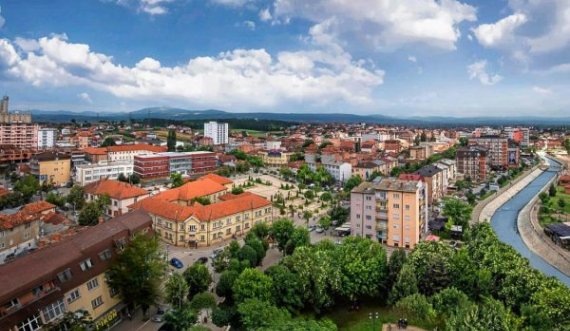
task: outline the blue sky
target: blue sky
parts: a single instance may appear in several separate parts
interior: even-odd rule
[[[126,111],[155,106],[168,106],[192,109],[219,109],[236,112],[255,111],[284,112],[337,112],[402,116],[472,116],[476,115],[505,116],[527,115],[562,116],[570,114],[570,100],[564,97],[570,92],[570,1],[564,0],[194,0],[0,0],[0,92],[10,95],[13,109],[30,109],[96,111]]]

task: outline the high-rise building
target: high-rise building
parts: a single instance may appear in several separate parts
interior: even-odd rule
[[[207,137],[212,138],[214,145],[227,144],[229,141],[228,136],[229,132],[229,128],[228,123],[219,123],[215,121],[211,121],[204,124],[204,136]]]
[[[509,164],[508,156],[509,138],[496,135],[492,135],[488,136],[482,136],[478,138],[469,138],[469,145],[478,145],[484,147],[488,150],[487,155],[489,161],[489,165],[494,168],[504,169],[508,168]]]
[[[57,129],[53,128],[41,128],[38,132],[38,141],[37,148],[40,149],[49,149],[54,148],[55,145],[57,140]]]
[[[488,151],[485,147],[478,146],[461,147],[457,149],[456,157],[457,173],[462,174],[465,178],[469,177],[473,182],[482,182],[486,180],[487,172],[487,159]]]
[[[4,96],[0,102],[0,113],[2,113],[3,114],[8,112],[9,98],[8,96]]]
[[[379,181],[364,182],[351,191],[351,235],[375,239],[390,246],[397,247],[413,248],[420,240],[421,234],[427,232],[427,221],[428,211],[426,185],[422,181],[414,180],[401,180],[393,178],[385,178]]]
[[[19,149],[37,149],[38,140],[38,132],[39,126],[32,123],[31,114],[27,113],[8,113],[9,98],[5,95],[0,102],[0,145],[11,145]]]

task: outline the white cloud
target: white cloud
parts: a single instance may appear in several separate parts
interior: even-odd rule
[[[267,7],[259,12],[259,17],[261,21],[266,22],[272,20],[272,16],[270,11]]]
[[[549,95],[553,93],[551,89],[546,88],[538,86],[535,86],[531,89],[536,93],[542,95]]]
[[[174,66],[163,66],[159,61],[146,57],[132,67],[116,64],[111,56],[92,51],[88,45],[73,43],[56,36],[37,39],[38,49],[27,52],[18,52],[20,46],[9,40],[0,38],[0,74],[4,74],[36,86],[46,86],[63,87],[67,86],[84,87],[109,93],[120,98],[141,101],[181,102],[198,106],[258,108],[280,106],[286,103],[301,103],[307,106],[344,102],[354,104],[370,104],[372,90],[383,83],[384,72],[367,66],[361,61],[355,60],[334,41],[333,37],[324,38],[325,32],[316,30],[310,40],[309,51],[283,52],[273,56],[263,49],[237,49],[211,56],[191,58],[185,64]]]
[[[168,9],[166,5],[175,1],[176,0],[101,0],[107,2],[112,2],[125,7],[133,8],[140,12],[143,12],[152,16],[157,15],[163,15],[168,13]]]
[[[414,56],[410,56],[412,55],[408,56],[408,61],[415,63],[417,62],[417,58]]]
[[[473,80],[474,79],[478,79],[482,85],[494,85],[499,82],[504,78],[497,74],[489,74],[487,71],[487,60],[482,60],[471,64],[467,68],[467,70],[469,75],[469,79]]]
[[[254,29],[255,31],[256,26],[255,22],[248,20],[247,20],[243,22],[243,25],[249,29],[253,31]]]
[[[480,44],[486,47],[499,47],[507,45],[514,41],[515,38],[514,33],[516,29],[528,21],[527,16],[521,13],[517,13],[506,17],[493,24],[482,24],[472,30]]]
[[[77,96],[84,101],[90,104],[94,103],[93,102],[89,94],[85,92],[81,92],[83,93],[79,93]]]
[[[209,0],[213,3],[222,5],[227,6],[234,7],[238,7],[243,6],[248,3],[252,1],[250,0]]]
[[[346,40],[361,39],[379,49],[390,50],[409,44],[419,43],[448,50],[455,49],[455,44],[460,37],[459,24],[465,21],[476,21],[476,9],[470,5],[462,3],[456,0],[350,0],[336,0],[332,3],[327,0],[276,0],[274,4],[273,18],[283,20],[294,18],[302,18],[317,24],[329,19],[334,18],[341,22],[339,29],[341,34],[346,34]]]

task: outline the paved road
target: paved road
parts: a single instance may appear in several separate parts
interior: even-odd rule
[[[560,164],[551,160],[549,169],[538,176],[518,193],[496,210],[491,219],[491,224],[497,234],[499,239],[515,248],[520,254],[529,259],[531,265],[545,274],[549,276],[554,276],[570,287],[570,277],[558,270],[528,248],[523,241],[518,232],[517,221],[519,213],[543,188],[557,173],[560,169]]]

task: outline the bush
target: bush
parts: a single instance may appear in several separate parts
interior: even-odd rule
[[[400,309],[404,310],[410,314],[414,317],[418,319],[423,319],[428,321],[432,321],[436,318],[436,313],[432,305],[424,295],[418,294],[416,293],[401,299],[396,303],[396,307]]]

